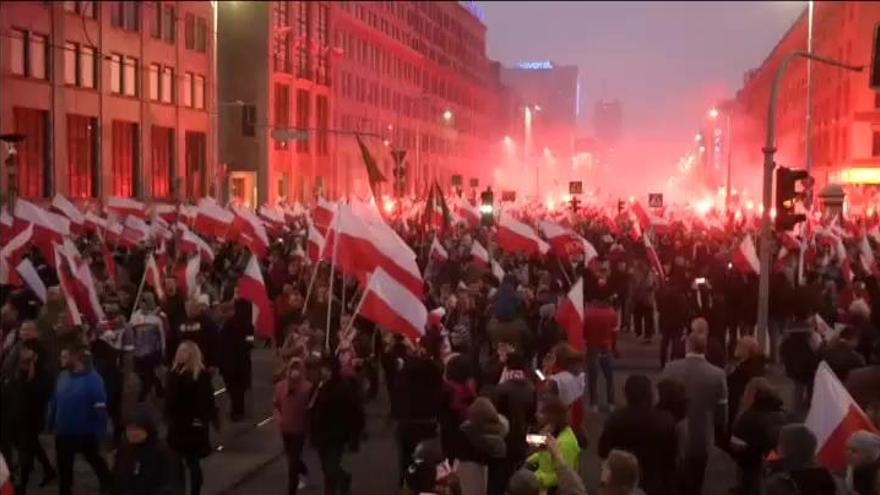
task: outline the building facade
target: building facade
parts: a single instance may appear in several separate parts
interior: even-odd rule
[[[0,3],[0,68],[2,80],[0,103],[0,133],[20,133],[24,140],[18,145],[15,175],[19,196],[30,198],[48,198],[57,193],[83,202],[113,196],[145,198],[170,198],[177,183],[180,195],[195,199],[209,193],[215,180],[212,117],[214,110],[214,14],[210,1],[69,1],[59,2],[27,1]],[[8,188],[8,174],[3,174],[3,189]]]
[[[502,135],[498,124],[500,84],[485,54],[485,26],[470,10],[455,2],[339,2],[279,1],[221,3],[219,11],[220,50],[221,160],[229,171],[231,195],[243,201],[273,201],[284,198],[307,200],[319,194],[329,197],[364,196],[370,190],[356,136],[363,142],[388,180],[382,191],[391,195],[396,176],[401,178],[400,192],[422,193],[433,180],[447,187],[453,175],[482,178],[488,153],[498,153]],[[404,151],[403,173],[396,173],[392,150]]]
[[[812,121],[810,137],[810,151],[813,174],[819,186],[831,182],[851,184],[853,194],[866,185],[880,184],[880,96],[869,88],[868,70],[856,73],[814,62],[812,66]],[[759,67],[748,72],[733,104],[733,183],[759,171],[763,160],[761,151],[765,140],[767,107],[772,80],[782,58],[792,51],[807,49],[808,15],[804,11]],[[850,1],[846,2],[816,2],[813,19],[813,53],[849,64],[870,67],[875,26],[880,22],[880,3]],[[807,161],[806,122],[807,62],[803,59],[794,59],[782,78],[777,105],[776,125],[777,141],[776,161],[780,165],[803,169]]]

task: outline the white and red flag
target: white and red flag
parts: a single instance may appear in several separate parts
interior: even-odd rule
[[[861,235],[859,242],[859,260],[864,271],[869,274],[878,274],[878,266],[872,249],[869,242],[867,235]]]
[[[760,274],[760,264],[751,235],[747,234],[742,240],[733,253],[732,261],[735,267],[743,273],[747,273]]]
[[[418,297],[422,297],[424,283],[413,253],[404,242],[377,226],[369,224],[355,214],[350,205],[339,204],[336,209],[333,226],[327,234],[324,257],[333,260],[341,272],[357,277],[364,285],[369,274],[380,267],[410,290]]]
[[[307,218],[307,239],[306,248],[308,258],[312,264],[318,263],[323,257],[326,242],[324,237],[317,228],[316,228],[311,220]]]
[[[84,229],[92,231],[99,231],[107,228],[107,221],[105,218],[98,215],[91,211],[84,214]]]
[[[85,219],[85,215],[72,203],[64,196],[56,194],[50,206],[54,210],[63,215],[71,221],[71,227],[78,231],[84,227]]]
[[[82,317],[75,299],[73,295],[72,280],[75,276],[71,271],[68,261],[62,252],[60,247],[57,243],[53,243],[53,248],[54,252],[53,256],[56,272],[63,297],[65,298],[66,306],[70,322],[74,325],[82,325]]]
[[[26,286],[45,304],[47,300],[47,289],[44,283],[38,274],[30,259],[24,258],[16,267],[16,271]]]
[[[505,272],[498,261],[493,259],[491,262],[491,268],[493,276],[500,282],[505,278]]]
[[[159,218],[170,224],[175,223],[178,219],[178,209],[176,205],[165,203],[154,203],[152,206],[152,218]]]
[[[532,227],[514,218],[508,214],[503,212],[500,216],[496,241],[499,247],[507,251],[514,252],[522,252],[532,256],[545,254],[549,251],[550,247],[545,241],[540,238]]]
[[[151,230],[149,225],[140,217],[130,215],[125,218],[123,225],[123,229],[121,239],[123,243],[128,245],[133,246],[146,242],[151,238]]]
[[[428,318],[428,313],[423,303],[408,288],[401,285],[399,281],[381,268],[377,268],[369,277],[360,306],[359,314],[384,329],[404,336],[412,340],[418,340],[424,333]]]
[[[583,246],[584,262],[584,266],[589,266],[594,260],[598,259],[598,253],[595,247],[590,242],[583,238],[581,239]]]
[[[643,240],[648,260],[654,270],[662,281],[665,277],[663,267],[658,255],[651,241],[647,235],[643,236]]]
[[[429,258],[439,262],[443,262],[448,260],[449,256],[447,251],[439,241],[436,237],[434,237],[429,252]]]
[[[877,429],[841,383],[824,360],[819,366],[815,374],[811,404],[808,414],[804,422],[816,437],[818,447],[816,453],[817,462],[835,472],[844,472],[847,466],[846,453],[846,442],[853,433],[862,430],[878,433]]]
[[[82,256],[70,238],[65,238],[58,251],[63,255],[72,276],[69,282],[69,288],[81,315],[87,319],[92,325],[105,318],[95,287],[95,281],[88,263]]]
[[[477,240],[473,240],[470,253],[472,257],[472,261],[480,268],[485,268],[489,266],[489,256],[488,252]]]
[[[581,253],[584,248],[583,239],[573,231],[555,223],[544,220],[538,220],[538,226],[546,238],[552,252],[558,257],[565,258]]]
[[[159,301],[164,301],[165,299],[163,280],[163,276],[154,257],[152,252],[148,254],[145,265],[144,278],[145,278],[144,283],[152,287]]]
[[[200,269],[201,260],[199,256],[191,256],[184,265],[178,265],[175,269],[175,276],[181,291],[185,295],[187,299],[195,297],[197,290],[197,279]]]
[[[205,241],[197,234],[188,229],[185,225],[179,223],[177,226],[180,231],[180,236],[177,244],[177,248],[180,252],[185,254],[198,253],[202,260],[206,263],[213,263],[215,256],[213,251],[209,244]]]
[[[70,234],[70,221],[64,216],[50,212],[24,199],[17,199],[15,203],[14,215],[13,232],[17,233],[25,228],[29,222],[34,226],[32,241],[47,261],[52,264],[54,252],[51,244],[63,242],[63,238]]]
[[[275,324],[271,302],[268,295],[258,261],[256,256],[251,256],[244,272],[237,283],[238,296],[252,303],[252,316],[255,333],[262,338],[273,338],[275,334]]]
[[[230,211],[222,207],[212,197],[205,197],[200,200],[197,206],[193,229],[201,234],[216,237],[221,239],[225,238],[233,222],[235,215]]]
[[[19,232],[0,248],[0,283],[16,285],[18,284],[17,276],[14,270],[30,247],[33,236],[34,229],[33,224],[28,224],[26,228]]]
[[[334,214],[337,208],[337,205],[324,199],[323,197],[319,197],[315,205],[311,211],[311,218],[315,226],[323,236],[327,236],[327,231],[330,227],[332,223]]]
[[[239,242],[261,258],[265,257],[268,253],[269,239],[262,220],[251,210],[247,208],[238,207],[233,209],[235,216],[233,223],[233,229],[239,233]]]
[[[461,218],[465,220],[470,227],[475,228],[480,226],[481,216],[479,209],[475,206],[471,205],[466,199],[460,199],[455,202],[454,209],[455,213]]]
[[[0,495],[14,495],[14,487],[10,471],[4,456],[0,453]]]
[[[134,199],[130,198],[117,197],[113,196],[108,198],[106,205],[107,210],[114,212],[121,217],[129,216],[135,216],[142,219],[146,219],[146,206],[142,203]]]
[[[555,315],[555,320],[565,331],[568,338],[568,343],[576,350],[580,352],[585,350],[584,333],[584,311],[583,288],[583,279],[581,278],[573,285],[568,293],[560,302]]]

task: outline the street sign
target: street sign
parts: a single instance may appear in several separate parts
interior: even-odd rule
[[[462,186],[463,180],[461,175],[457,174],[451,176],[451,185],[454,186]]]
[[[477,178],[470,178],[469,183],[470,187],[472,188],[476,188],[479,186],[479,182]]]
[[[569,194],[582,194],[583,190],[583,186],[582,181],[570,181],[569,184]]]
[[[663,208],[663,193],[650,193],[648,199],[649,207],[656,208]]]
[[[273,129],[271,133],[272,138],[277,141],[308,141],[308,131],[304,130],[290,129]]]
[[[502,193],[501,200],[507,202],[515,202],[516,200],[516,191],[510,190],[504,190],[506,191],[502,191]]]

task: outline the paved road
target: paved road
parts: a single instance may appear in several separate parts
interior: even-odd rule
[[[249,403],[249,416],[247,420],[236,424],[225,423],[220,433],[213,436],[220,449],[204,461],[205,483],[203,493],[207,495],[226,494],[253,494],[266,495],[286,493],[286,466],[279,437],[271,417],[271,387],[272,351],[257,348],[253,353],[254,369],[254,384]],[[345,464],[353,476],[353,494],[358,495],[387,494],[396,493],[396,451],[393,440],[393,426],[388,420],[387,398],[381,397],[367,407],[369,437],[359,452],[346,456]],[[659,373],[657,358],[657,344],[649,345],[638,342],[628,335],[623,335],[620,345],[622,356],[618,362],[615,385],[618,401],[623,399],[622,386],[628,375],[642,372],[655,379]],[[596,450],[604,415],[590,412],[587,416],[587,430],[590,443],[587,452],[582,458],[582,472],[591,493],[595,493],[598,484],[599,462]],[[735,470],[729,457],[717,450],[710,458],[705,495],[727,494],[734,482]],[[75,494],[96,493],[96,481],[86,465],[81,460],[77,462]],[[320,467],[315,454],[306,448],[305,461],[311,471],[310,486],[300,492],[308,495],[321,493]],[[39,495],[55,493],[58,487],[54,486],[29,491]],[[226,401],[223,393],[218,396],[225,417]],[[131,389],[135,390],[136,380],[132,378]],[[50,445],[51,439],[46,437],[43,444]],[[217,379],[216,388],[221,389],[222,383]],[[37,472],[35,476],[38,480],[41,473]]]

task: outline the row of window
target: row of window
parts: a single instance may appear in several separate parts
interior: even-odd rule
[[[314,138],[315,153],[319,156],[329,156],[329,140],[327,131],[329,123],[329,103],[326,95],[315,95],[315,108],[316,128],[315,132],[311,132],[310,125],[311,94],[308,90],[298,89],[296,93],[295,122],[293,126],[297,129],[308,130],[310,139]],[[291,129],[290,114],[290,86],[282,83],[276,83],[274,89],[274,128],[279,129]],[[310,149],[310,140],[296,140],[294,149],[299,153],[308,153]],[[289,142],[275,140],[275,149],[282,150],[288,149]]]
[[[136,32],[140,30],[141,8],[145,8],[145,17],[150,18],[150,34],[152,38],[162,40],[167,43],[172,44],[176,43],[179,18],[175,2],[154,1],[148,2],[124,1],[114,1],[111,6],[111,25],[129,31]],[[207,53],[208,23],[206,18],[188,12],[183,16],[185,48],[203,53]]]
[[[295,67],[296,77],[310,80],[314,79],[318,84],[329,85],[330,76],[329,63],[330,50],[329,43],[329,7],[325,4],[313,4],[305,1],[296,3],[295,22],[292,23],[290,9],[287,2],[275,2],[272,12],[273,24],[278,30],[274,36],[272,52],[273,69],[278,72],[293,73]],[[316,48],[316,52],[313,63],[312,48]],[[295,30],[288,29],[295,26]]]
[[[23,30],[14,29],[10,42],[10,69],[12,73],[21,76],[44,80],[49,80],[49,58],[47,36]],[[85,88],[96,89],[99,78],[98,71],[98,54],[93,47],[73,42],[65,42],[64,47],[64,84]],[[109,55],[110,89],[112,93],[129,96],[139,96],[139,59],[117,53],[113,53]],[[174,88],[175,76],[173,67],[155,64],[149,64],[148,93],[150,100],[171,103],[176,101]],[[181,87],[184,106],[200,109],[205,109],[206,79],[204,75],[187,72],[182,76]]]
[[[107,185],[109,195],[128,197],[142,194],[141,176],[149,176],[151,197],[169,197],[171,190],[171,181],[176,174],[174,129],[155,126],[151,127],[150,152],[151,160],[146,174],[141,173],[142,162],[140,154],[140,128],[138,123],[114,120],[111,125],[111,178]],[[26,135],[17,155],[18,184],[19,194],[31,198],[48,197],[52,195],[52,168],[51,164],[49,116],[47,111],[20,107],[14,107],[13,115],[16,132]],[[96,117],[67,114],[67,157],[68,197],[80,199],[99,197],[102,181],[99,166],[100,142]],[[206,192],[207,142],[205,133],[185,131],[185,176],[183,181],[186,196],[193,198],[203,197]]]

